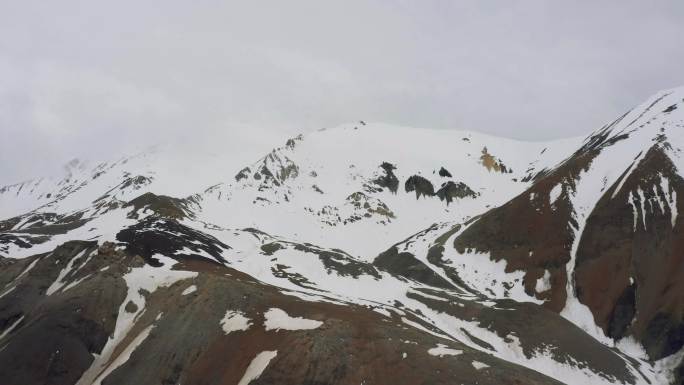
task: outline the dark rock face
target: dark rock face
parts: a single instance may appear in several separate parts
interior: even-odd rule
[[[439,175],[442,177],[447,177],[451,178],[452,176],[452,174],[447,170],[443,167],[441,167],[439,171]]]
[[[129,215],[129,217],[137,219],[141,210],[149,210],[158,216],[173,219],[182,219],[194,216],[190,207],[190,202],[187,200],[161,195],[157,195],[152,193],[146,193],[130,201],[123,206],[125,208],[130,207],[134,208]]]
[[[176,258],[184,257],[205,258],[204,256],[210,256],[220,263],[226,262],[221,255],[223,250],[231,248],[215,238],[183,225],[175,221],[150,217],[134,225],[120,231],[117,235],[117,240],[125,244],[129,253],[144,257],[148,263],[155,265],[154,253]]]
[[[406,180],[405,185],[405,191],[410,192],[415,191],[416,199],[417,199],[423,196],[431,197],[435,195],[434,188],[431,182],[423,177],[418,175],[413,175]]]
[[[684,251],[684,228],[677,215],[684,207],[676,197],[684,195],[684,181],[679,177],[673,164],[664,153],[660,144],[655,144],[639,161],[629,175],[625,175],[603,195],[588,219],[577,252],[575,276],[578,298],[591,309],[597,323],[610,337],[618,339],[630,334],[641,341],[652,358],[658,359],[678,351],[684,344],[684,323],[682,316],[684,309]]]
[[[462,182],[454,183],[453,181],[449,181],[442,184],[440,189],[435,193],[442,201],[446,201],[447,205],[455,199],[462,199],[468,197],[475,198],[479,195],[473,191],[469,186]]]
[[[248,167],[245,167],[235,175],[235,179],[238,183],[241,180],[249,178],[251,171],[252,170]]]
[[[379,215],[385,217],[389,220],[395,218],[394,214],[386,204],[378,199],[372,199],[367,195],[362,192],[354,192],[348,196],[345,200],[347,202],[357,209],[366,211],[363,217],[369,217],[373,215]],[[350,218],[351,221],[354,218]]]
[[[388,188],[392,193],[396,193],[399,185],[399,181],[393,171],[397,168],[392,164],[387,162],[383,162],[380,166],[384,172],[384,174],[375,179],[374,182],[377,185],[381,187]]]
[[[96,243],[73,241],[64,244],[48,255],[40,255],[16,262],[14,266],[0,270],[0,282],[9,282],[15,288],[0,299],[0,329],[7,332],[0,355],[0,366],[2,370],[2,383],[10,385],[17,384],[74,384],[93,361],[93,354],[99,354],[114,328],[117,310],[125,296],[125,284],[117,272],[125,258],[121,255],[100,255],[86,263],[87,256],[91,253],[96,253]],[[74,276],[65,275],[64,280],[71,281],[96,274],[103,265],[113,264],[109,272],[100,274],[99,279],[86,279],[79,285],[66,291],[60,290],[47,296],[46,290],[57,278],[59,272],[73,259],[80,256],[80,260],[74,262],[74,266],[81,266]]]
[[[424,264],[416,259],[413,254],[406,252],[399,252],[397,246],[394,246],[382,253],[374,260],[373,264],[382,270],[398,276],[407,278],[419,282],[436,287],[445,288],[452,288],[452,284],[445,280]]]

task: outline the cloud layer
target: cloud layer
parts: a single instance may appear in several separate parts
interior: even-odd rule
[[[0,185],[33,175],[73,157],[115,157],[153,143],[190,138],[224,142],[226,150],[244,151],[251,143],[278,143],[281,137],[360,119],[421,127],[476,130],[515,138],[539,140],[585,134],[658,90],[684,84],[684,23],[683,1],[579,1],[575,2],[521,1],[258,1],[247,2],[191,1],[114,2],[74,1],[46,2],[27,0],[0,4]]]

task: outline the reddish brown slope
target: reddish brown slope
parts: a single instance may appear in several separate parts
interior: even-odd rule
[[[608,336],[617,339],[631,334],[644,344],[651,358],[660,358],[676,352],[684,343],[684,324],[682,320],[684,309],[684,225],[677,215],[684,207],[678,197],[684,197],[684,182],[665,152],[665,144],[655,144],[644,156],[620,186],[621,179],[606,192],[597,204],[587,222],[578,249],[575,270],[575,283],[579,300],[590,308],[596,322]]]

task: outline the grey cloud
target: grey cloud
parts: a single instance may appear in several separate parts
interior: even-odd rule
[[[40,173],[72,157],[112,157],[172,138],[203,137],[226,141],[228,149],[244,149],[246,143],[277,143],[280,137],[360,119],[421,127],[476,130],[511,137],[536,140],[583,135],[659,90],[684,84],[681,65],[684,61],[684,4],[680,1],[575,1],[571,2],[525,1],[275,1],[241,2],[196,1],[108,2],[77,1],[44,2],[32,0],[0,4],[0,185]]]

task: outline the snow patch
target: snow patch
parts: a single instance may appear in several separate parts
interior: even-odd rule
[[[547,291],[551,289],[552,288],[550,280],[551,276],[549,270],[545,270],[543,277],[540,277],[536,282],[535,291],[538,293],[542,293]]]
[[[192,293],[197,291],[197,287],[196,285],[192,285],[188,287],[180,294],[184,296]]]
[[[549,194],[549,200],[550,204],[551,204],[555,203],[560,196],[563,190],[562,184],[559,183],[554,186],[551,190]]]
[[[324,323],[321,321],[311,320],[300,317],[291,317],[283,310],[276,308],[271,308],[264,314],[265,318],[264,325],[266,330],[281,330],[279,329],[288,330],[308,330],[315,329],[321,326]]]
[[[228,334],[235,331],[244,331],[248,330],[251,325],[251,320],[244,315],[244,313],[237,311],[228,310],[220,322],[220,324],[225,334]]]
[[[268,365],[272,359],[276,357],[278,351],[265,351],[258,354],[250,363],[245,372],[238,385],[248,385],[252,381],[259,378]]]
[[[675,190],[670,191],[670,186],[669,179],[664,177],[661,174],[660,182],[661,188],[663,192],[665,200],[665,204],[669,207],[670,211],[671,219],[671,223],[673,228],[675,226],[678,214],[677,207],[677,198]],[[660,203],[660,196],[656,193]]]
[[[428,354],[435,356],[441,357],[446,356],[456,356],[462,354],[463,352],[462,350],[452,349],[443,344],[438,344],[437,347],[432,348],[428,350]]]

